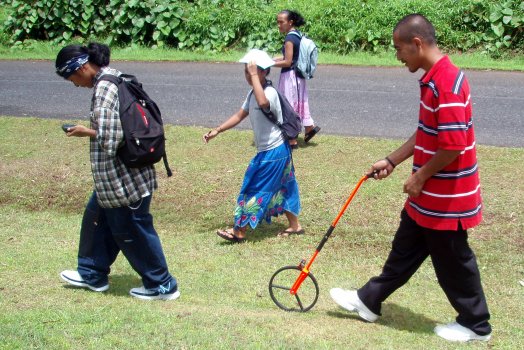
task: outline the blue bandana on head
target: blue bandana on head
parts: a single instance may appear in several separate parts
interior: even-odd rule
[[[57,74],[65,79],[67,79],[83,65],[88,62],[89,55],[87,54],[83,54],[81,55],[73,58],[67,61],[61,66],[56,68],[56,72]]]

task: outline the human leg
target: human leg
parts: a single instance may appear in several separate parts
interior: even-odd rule
[[[287,210],[284,212],[288,221],[288,226],[285,230],[281,231],[278,235],[280,237],[286,237],[292,235],[300,235],[305,233],[305,231],[300,224],[298,218],[295,214]]]
[[[315,124],[313,119],[311,116],[309,106],[309,97],[306,84],[306,80],[296,76],[293,70],[290,76],[290,81],[292,78],[293,82],[290,88],[296,89],[296,101],[293,105],[294,109],[300,117],[303,125],[306,131],[310,131]]]
[[[320,127],[316,126],[310,112],[309,103],[309,97],[305,79],[297,76],[294,70],[290,70],[281,74],[278,87],[279,92],[284,95],[300,118],[303,127],[305,132],[304,141],[307,143],[321,130]],[[290,144],[294,149],[297,144],[297,140],[290,140]]]
[[[304,138],[304,142],[307,143],[322,129],[318,126],[316,126],[314,121],[311,115],[309,107],[309,97],[305,79],[297,77],[297,92],[298,100],[297,107],[298,109],[296,110],[300,117],[305,133]]]
[[[246,238],[246,234],[247,226],[243,226],[245,227],[240,227],[225,229],[221,229],[216,232],[218,236],[228,241],[235,243],[240,243],[244,242]]]
[[[153,218],[149,211],[150,204],[152,196],[142,198],[139,202],[133,204],[128,207],[114,208],[105,208],[104,210],[114,238],[120,248],[132,267],[141,277],[145,289],[158,291],[161,294],[170,294],[177,290],[177,283],[175,278],[169,273],[168,268],[159,237],[153,225]]]
[[[420,233],[420,227],[403,210],[401,214],[401,221],[392,243],[392,248],[383,268],[382,272],[379,276],[371,278],[366,284],[359,289],[356,294],[358,298],[366,308],[374,314],[380,315],[382,302],[397,289],[404,285],[416,271],[429,254],[422,236]]]
[[[71,284],[82,287],[87,287],[95,291],[107,290],[110,267],[115,260],[119,252],[119,248],[113,238],[104,213],[99,206],[97,200],[96,194],[94,191],[85,208],[80,234],[80,240],[79,245],[77,275],[72,271],[63,271],[60,276],[66,281]]]
[[[480,274],[474,253],[467,242],[467,230],[460,229],[456,231],[433,231],[426,234],[431,257],[438,281],[454,309],[459,313],[455,322],[481,336],[491,334],[491,327],[488,321],[490,317],[486,300],[481,283]]]
[[[243,183],[238,197],[234,215],[234,226],[235,230],[249,226],[253,229],[265,218],[269,224],[273,218],[283,214],[286,210],[298,216],[301,211],[298,186],[295,177],[295,172],[292,160],[291,151],[287,143],[284,143],[279,146],[271,150],[260,152],[252,159],[245,173]]]
[[[288,101],[295,111],[298,113],[298,96],[297,83],[294,77],[294,73],[292,70],[290,71],[280,73],[279,82],[277,89]],[[289,142],[291,149],[298,149],[298,143],[297,139],[290,139]]]

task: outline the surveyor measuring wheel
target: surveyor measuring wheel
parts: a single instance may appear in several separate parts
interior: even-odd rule
[[[322,239],[309,261],[301,260],[297,266],[286,266],[279,269],[272,276],[269,283],[269,291],[272,301],[281,309],[287,311],[307,312],[316,304],[319,294],[319,287],[316,279],[310,271],[311,266],[334,230],[339,220],[342,216],[363,182],[369,178],[373,177],[375,173],[371,173],[362,177],[350,194],[344,205]]]

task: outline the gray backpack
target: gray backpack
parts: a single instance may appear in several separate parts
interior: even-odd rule
[[[313,78],[317,66],[318,60],[318,49],[315,43],[309,38],[306,35],[296,31],[291,31],[290,34],[296,35],[300,38],[299,55],[298,59],[294,67],[295,71],[300,74],[303,78],[308,79]]]

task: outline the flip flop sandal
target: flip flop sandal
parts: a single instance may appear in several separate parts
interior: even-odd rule
[[[234,235],[233,231],[227,230],[217,230],[216,232],[218,236],[228,241],[235,243],[241,243],[245,241],[245,238],[240,238]]]
[[[317,126],[315,127],[307,133],[305,134],[304,141],[306,143],[308,143],[321,129],[321,128]]]
[[[280,237],[287,237],[291,235],[301,235],[305,233],[305,230],[303,229],[301,229],[297,231],[291,231],[285,230],[280,232],[277,236]]]

